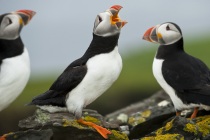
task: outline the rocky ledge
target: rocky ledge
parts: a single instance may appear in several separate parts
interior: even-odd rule
[[[201,111],[199,112],[198,117],[192,120],[188,118],[191,111],[187,110],[182,113],[182,117],[176,117],[174,109],[172,104],[169,98],[162,90],[158,92],[149,98],[124,108],[112,113],[105,116],[100,115],[97,111],[87,109],[83,111],[83,120],[90,121],[107,128],[113,133],[109,136],[108,140],[136,140],[140,139],[145,140],[190,140],[195,139],[206,140],[210,139],[210,119],[209,112]],[[77,123],[73,115],[69,114],[68,112],[52,113],[37,109],[34,115],[20,121],[19,122],[19,126],[20,130],[17,132],[12,132],[4,135],[0,137],[0,140],[62,140],[85,140],[103,140],[104,138],[99,135],[95,130],[91,128]]]

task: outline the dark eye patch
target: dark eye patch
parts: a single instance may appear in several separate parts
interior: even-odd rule
[[[166,27],[166,30],[170,30],[170,28],[168,24]]]
[[[9,20],[9,24],[12,24],[12,21],[9,17],[8,22]]]
[[[99,16],[98,15],[99,23],[102,22],[102,18]]]

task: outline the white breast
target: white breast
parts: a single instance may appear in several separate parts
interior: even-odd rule
[[[118,52],[118,47],[115,47],[115,48],[112,52],[104,54],[97,55],[92,58],[88,60],[87,65],[88,70],[87,73],[81,83],[74,89],[69,93],[69,96],[66,103],[67,107],[70,112],[75,112],[75,110],[79,110],[78,111],[84,107],[92,102],[109,88],[118,77],[121,71],[122,67],[122,60],[120,55]]]
[[[163,59],[158,59],[154,58],[153,65],[153,72],[154,76],[160,85],[170,97],[173,103],[176,110],[181,110],[185,108],[189,108],[187,106],[183,104],[183,102],[179,99],[175,93],[175,91],[165,80],[162,73],[162,65],[164,61]]]
[[[25,48],[23,53],[22,55],[10,58],[4,59],[0,68],[0,111],[7,107],[9,104],[13,102],[22,91],[26,85],[30,75],[30,62],[28,52],[26,48]]]

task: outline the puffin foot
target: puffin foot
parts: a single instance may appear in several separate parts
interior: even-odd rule
[[[95,124],[95,123],[85,121],[82,119],[77,120],[78,123],[86,125],[92,127],[106,139],[108,138],[108,134],[110,134],[112,133],[108,130],[107,129]]]
[[[196,118],[198,111],[199,107],[195,107],[193,113],[190,118],[192,118],[190,119]]]
[[[6,134],[2,135],[4,136],[0,136],[0,140],[6,140],[6,138],[9,134],[13,134],[11,133]]]

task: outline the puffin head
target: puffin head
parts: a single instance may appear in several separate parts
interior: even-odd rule
[[[174,43],[178,41],[182,38],[182,33],[180,28],[177,24],[170,22],[165,22],[167,23],[160,24],[150,28],[144,33],[143,39],[148,41],[151,42],[158,43],[162,45],[169,45]]]
[[[35,12],[30,10],[19,10],[17,11],[1,15],[0,16],[0,39],[11,40],[13,40],[19,37],[19,35],[23,26],[27,25],[32,18],[35,14]]]
[[[98,14],[95,20],[93,31],[94,34],[100,36],[105,37],[114,35],[120,33],[121,28],[127,23],[126,21],[122,21],[119,16],[118,14],[122,6],[118,5],[115,5],[111,7],[104,12]]]

